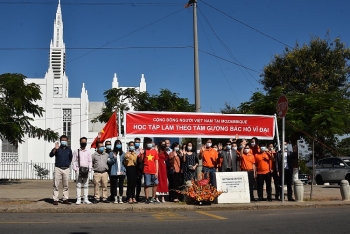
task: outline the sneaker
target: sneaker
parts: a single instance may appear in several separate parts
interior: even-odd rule
[[[81,199],[78,198],[76,202],[76,205],[80,205],[81,203]]]
[[[148,199],[146,199],[145,202],[145,204],[149,204],[151,201]]]
[[[159,203],[159,200],[154,198],[152,198],[151,201],[153,203]]]
[[[92,204],[88,199],[84,199],[83,204]]]
[[[116,200],[112,203],[117,204],[119,203],[118,200],[119,199],[114,199]]]

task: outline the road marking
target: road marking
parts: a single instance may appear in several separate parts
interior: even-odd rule
[[[152,216],[159,220],[168,220],[179,219],[183,219],[187,218],[187,217],[179,215],[178,213],[170,212],[161,212],[153,214],[152,215]]]
[[[212,214],[202,211],[195,211],[198,213],[211,217],[217,219],[223,220],[227,219],[229,219],[221,216],[220,216]]]

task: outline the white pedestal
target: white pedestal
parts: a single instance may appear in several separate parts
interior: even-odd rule
[[[216,186],[218,191],[223,191],[223,193],[219,196],[217,200],[219,204],[226,203],[250,203],[249,185],[248,176],[247,172],[216,172]]]

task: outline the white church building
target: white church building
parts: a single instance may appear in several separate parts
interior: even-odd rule
[[[92,143],[98,132],[102,130],[105,124],[99,123],[93,123],[90,121],[100,113],[104,103],[102,102],[89,102],[88,92],[85,88],[83,82],[80,97],[73,98],[68,96],[69,86],[69,80],[65,70],[66,62],[66,54],[65,45],[63,39],[63,23],[60,2],[58,4],[54,26],[53,38],[50,43],[49,66],[44,78],[28,78],[27,83],[35,83],[39,85],[42,93],[42,100],[37,103],[46,110],[41,118],[35,118],[32,124],[41,128],[54,130],[60,134],[69,136],[69,145],[73,150],[80,148],[79,139],[84,136],[88,138],[88,146]],[[31,138],[25,140],[25,143],[19,145],[18,149],[14,148],[6,142],[0,142],[0,162],[2,166],[9,163],[33,162],[34,163],[53,163],[55,159],[49,157],[50,150],[54,147],[54,143],[45,141],[42,139],[35,139]],[[138,87],[120,87],[118,81],[117,75],[115,73],[112,82],[112,88],[134,88],[141,92],[146,91],[146,83],[143,73]],[[2,178],[0,172],[0,179]]]

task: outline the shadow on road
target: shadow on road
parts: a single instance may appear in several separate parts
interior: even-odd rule
[[[16,184],[20,184],[23,183],[19,180],[14,180],[4,179],[0,179],[0,185],[9,185]]]

